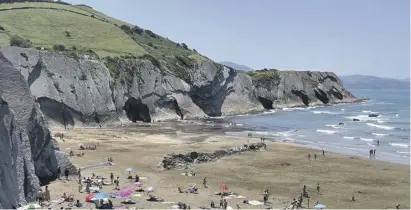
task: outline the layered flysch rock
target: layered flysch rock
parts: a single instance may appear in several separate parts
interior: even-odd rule
[[[75,170],[67,160],[66,156],[61,156],[55,157],[58,150],[53,142],[48,126],[38,105],[35,101],[31,94],[26,78],[23,77],[24,73],[18,69],[2,54],[0,54],[0,161],[1,165],[0,170],[0,208],[10,208],[18,203],[24,204],[27,201],[33,201],[41,182],[55,178],[58,166],[63,168],[70,167],[70,169]]]
[[[262,111],[266,109],[290,106],[300,106],[351,102],[356,99],[342,87],[342,83],[334,73],[326,72],[288,72],[276,71],[274,76],[257,79],[248,75],[220,65],[208,60],[201,61],[190,67],[185,68],[185,80],[178,77],[162,63],[154,65],[151,60],[139,59],[119,59],[115,67],[115,71],[107,69],[104,62],[85,55],[71,56],[67,53],[52,52],[10,47],[2,47],[0,51],[15,68],[19,70],[29,85],[31,93],[39,105],[42,112],[50,122],[70,127],[75,126],[93,126],[107,123],[139,121],[149,122],[161,120],[171,120],[242,114]]]
[[[162,120],[172,120],[230,115],[258,112],[268,109],[289,106],[300,106],[352,102],[356,98],[343,88],[341,82],[334,73],[324,72],[285,72],[273,71],[269,73],[269,77],[261,76],[254,77],[220,65],[208,60],[200,61],[183,69],[184,78],[167,68],[167,64],[162,61],[158,62],[148,59],[119,59],[109,70],[104,62],[87,55],[44,51],[11,47],[0,47],[0,162],[2,166],[0,170],[0,208],[10,208],[18,202],[22,203],[33,200],[40,183],[56,177],[57,167],[75,169],[58,147],[50,135],[48,124],[70,127],[81,126],[95,126],[113,123],[123,123],[140,121],[147,122]]]

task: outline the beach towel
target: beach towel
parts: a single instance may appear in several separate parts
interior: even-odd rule
[[[247,202],[251,205],[260,205],[264,204],[264,203],[257,200],[252,200]]]

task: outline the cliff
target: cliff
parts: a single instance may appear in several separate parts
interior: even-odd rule
[[[0,132],[2,149],[1,160],[4,164],[1,182],[3,191],[0,191],[1,207],[7,208],[16,203],[34,199],[34,195],[42,180],[46,181],[55,177],[58,166],[74,169],[59,150],[50,135],[48,124],[63,125],[67,127],[82,126],[90,126],[141,121],[148,122],[162,120],[172,120],[241,114],[258,112],[268,109],[289,106],[304,106],[345,102],[352,102],[356,98],[343,88],[341,82],[334,73],[324,72],[282,72],[274,70],[259,71],[246,74],[217,64],[209,60],[199,61],[186,68],[184,78],[172,71],[165,65],[157,63],[151,59],[139,58],[126,58],[110,63],[87,54],[76,54],[12,47],[0,47],[0,63],[1,117]]]
[[[334,73],[326,72],[306,72],[266,70],[251,72],[245,74],[217,64],[209,60],[199,61],[185,68],[184,78],[169,70],[167,66],[147,58],[132,58],[118,59],[109,63],[86,54],[78,54],[74,56],[69,53],[11,47],[1,47],[0,52],[7,61],[18,71],[30,90],[27,97],[33,96],[36,103],[49,122],[70,127],[77,126],[96,126],[100,124],[143,121],[148,122],[163,120],[189,119],[260,112],[266,109],[294,106],[302,106],[326,104],[345,102],[351,102],[356,99],[342,86],[341,82]]]
[[[0,53],[0,162],[2,166],[0,169],[0,208],[11,208],[12,205],[17,206],[17,202],[24,204],[27,201],[33,201],[40,184],[56,177],[56,172],[58,167],[65,168],[69,168],[74,172],[75,168],[68,162],[66,156],[59,151],[56,143],[50,135],[47,122],[44,118],[39,106],[34,100],[32,96],[26,79],[18,69],[6,58]]]

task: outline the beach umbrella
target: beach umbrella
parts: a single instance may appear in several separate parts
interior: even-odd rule
[[[133,184],[140,187],[143,186],[143,183],[141,182],[136,182]]]
[[[134,190],[130,188],[124,188],[125,189],[122,189],[119,191],[119,195],[120,197],[125,198],[130,197]]]
[[[124,171],[127,172],[135,172],[135,169],[131,168],[128,168]]]
[[[155,187],[153,186],[149,187],[148,187],[144,190],[148,193],[153,192],[155,189]]]
[[[327,207],[323,204],[318,204],[313,207],[316,209],[324,209]]]
[[[109,195],[105,193],[97,193],[97,195],[96,193],[92,199],[95,200],[105,199],[109,197]]]
[[[90,202],[93,198],[95,194],[96,193],[90,193],[90,194],[86,196],[86,202]]]
[[[228,190],[228,186],[224,184],[220,185],[220,190],[228,191],[226,190]]]

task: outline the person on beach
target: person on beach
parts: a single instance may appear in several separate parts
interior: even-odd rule
[[[308,157],[308,159],[311,160],[311,154],[309,152]]]
[[[50,201],[51,199],[50,200],[51,195],[50,197],[50,192],[48,188],[48,186],[46,186],[45,189],[45,193],[44,200],[46,201]]]
[[[373,151],[372,148],[369,152],[370,158],[371,160],[373,156]]]
[[[68,180],[69,172],[70,171],[66,168],[64,172],[66,180]]]
[[[373,157],[375,160],[376,150],[377,149],[374,149],[373,152]]]
[[[135,182],[139,182],[139,177],[136,173],[135,178]]]
[[[37,193],[37,200],[39,205],[42,206],[43,198],[43,192],[41,188],[40,188]]]
[[[355,201],[355,197],[353,196],[352,195],[351,201],[354,202]]]
[[[116,185],[116,189],[119,190],[120,189],[119,184],[119,178],[118,176],[115,183]]]
[[[79,167],[78,172],[78,177],[80,181],[81,178],[81,169]]]
[[[400,204],[397,204],[396,207],[396,209],[400,209]]]
[[[325,152],[326,151],[322,150],[322,155],[325,156]]]
[[[206,177],[204,177],[203,181],[203,185],[206,189],[207,187],[207,182]]]
[[[110,175],[111,185],[113,185],[114,181],[114,176],[112,172]]]
[[[318,182],[317,187],[317,194],[321,193],[320,192],[320,186]]]
[[[83,188],[83,185],[81,180],[79,180],[78,185],[78,190],[80,194]]]
[[[317,160],[317,155],[315,153],[314,156],[315,160]]]
[[[57,169],[57,179],[59,179],[60,181],[61,170],[59,166]]]
[[[380,143],[378,139],[377,141],[377,146],[379,146],[379,142]]]

